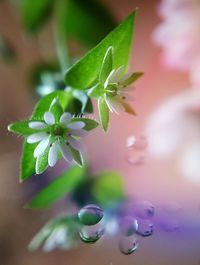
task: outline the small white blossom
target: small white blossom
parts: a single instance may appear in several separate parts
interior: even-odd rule
[[[119,111],[124,110],[126,109],[125,104],[126,101],[130,101],[134,99],[129,93],[131,89],[132,91],[134,87],[127,87],[127,85],[129,85],[128,79],[129,80],[132,75],[133,74],[123,74],[123,66],[118,67],[120,68],[114,69],[112,70],[108,76],[104,84],[104,98],[106,103],[108,107],[111,112],[119,113]]]
[[[58,153],[61,152],[63,158],[67,161],[71,163],[73,161],[73,157],[70,150],[70,146],[77,151],[81,151],[82,147],[81,143],[75,138],[86,135],[87,133],[83,128],[85,127],[85,123],[82,121],[72,121],[73,117],[70,113],[64,112],[57,123],[55,122],[55,118],[52,112],[49,111],[44,113],[44,121],[30,121],[29,127],[33,129],[38,130],[38,132],[32,134],[27,137],[27,142],[31,144],[34,143],[38,143],[34,151],[34,157],[38,159],[38,158],[44,154],[45,150],[49,147],[48,160],[48,165],[51,167],[55,166],[58,160]]]

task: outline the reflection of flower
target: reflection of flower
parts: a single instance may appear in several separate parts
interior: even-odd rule
[[[45,112],[44,117],[44,121],[29,121],[29,127],[36,130],[37,132],[28,136],[26,141],[31,144],[33,143],[40,142],[37,146],[34,151],[34,157],[38,158],[39,157],[44,154],[45,151],[48,146],[50,147],[48,155],[48,162],[49,166],[53,167],[56,163],[58,159],[58,152],[60,151],[64,159],[68,161],[68,162],[72,162],[73,158],[70,151],[70,146],[76,150],[80,151],[81,145],[79,141],[73,137],[81,136],[86,134],[86,130],[83,130],[85,123],[82,121],[73,122],[73,119],[70,113],[64,112],[61,116],[59,122],[56,123],[54,115],[50,112]]]
[[[200,60],[200,2],[197,0],[163,0],[159,7],[159,12],[163,19],[162,23],[157,27],[153,34],[153,37],[156,42],[163,47],[163,59],[165,63],[171,67],[176,68],[182,70],[191,70],[191,67],[194,67]]]
[[[178,155],[179,160],[179,166],[182,174],[189,178],[200,179],[200,173],[199,169],[200,159],[200,92],[197,88],[189,91],[186,91],[174,97],[168,101],[155,112],[150,119],[147,128],[148,147],[150,152],[154,155],[158,157],[169,157],[173,155]]]

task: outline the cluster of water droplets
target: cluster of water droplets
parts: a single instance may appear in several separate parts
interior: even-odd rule
[[[151,202],[147,201],[138,201],[140,202],[135,202],[128,205],[122,205],[123,213],[119,210],[117,214],[107,214],[103,209],[96,205],[92,204],[86,206],[79,210],[78,217],[81,227],[79,232],[79,236],[82,241],[86,243],[94,243],[98,241],[105,233],[112,235],[119,234],[119,249],[123,254],[128,255],[135,252],[139,246],[139,237],[149,237],[153,235],[154,231],[154,225],[156,221],[155,216],[155,206]],[[181,208],[178,204],[174,203],[169,203],[163,206],[162,205],[161,218],[162,222],[159,223],[160,226],[164,231],[169,232],[176,231],[179,227],[179,223],[177,217],[177,212],[180,212]],[[162,213],[164,212],[164,219]]]
[[[127,139],[126,144],[127,151],[126,158],[127,161],[130,165],[135,166],[143,166],[146,160],[146,156],[145,152],[147,147],[147,140],[145,136],[141,136],[137,137],[133,136],[129,136]]]

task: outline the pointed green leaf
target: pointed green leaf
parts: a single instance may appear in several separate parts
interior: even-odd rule
[[[97,84],[88,90],[88,94],[89,96],[94,98],[97,99],[101,96],[102,96],[104,89],[103,85],[99,83],[97,83]]]
[[[105,98],[100,97],[102,98],[99,98],[98,103],[98,107],[100,120],[103,128],[105,132],[106,131],[107,131],[109,120],[109,110],[107,105],[104,99]]]
[[[36,196],[25,206],[29,208],[38,209],[45,208],[56,202],[59,199],[68,193],[73,191],[76,187],[83,179],[85,177],[86,171],[86,167],[73,166],[70,168],[58,177],[45,188],[36,195]]]
[[[9,131],[14,133],[17,134],[26,136],[36,132],[36,130],[29,128],[29,125],[28,125],[30,121],[19,121],[21,122],[17,122],[9,125],[8,128]]]
[[[72,67],[68,69],[65,75],[65,80],[66,84],[72,87],[79,89],[87,89],[92,86],[96,82],[99,75],[99,70],[101,67],[102,62],[106,52],[111,45],[113,48],[113,66],[115,69],[123,65],[125,71],[128,64],[130,54],[133,29],[133,24],[136,12],[135,11],[129,15],[122,23],[105,38],[93,49],[86,54],[85,56],[75,63]]]
[[[58,122],[59,122],[60,118],[63,113],[64,112],[59,100],[56,98],[55,98],[51,104],[49,111],[52,112],[55,118],[55,121]]]
[[[136,72],[132,74],[131,74],[129,78],[124,80],[123,82],[119,82],[124,86],[129,86],[130,85],[141,77],[144,73],[140,72]]]
[[[124,193],[124,189],[123,184],[122,177],[119,173],[110,171],[107,171],[95,176],[95,180],[94,185],[92,189],[92,194],[93,196],[99,204],[105,206],[109,206],[110,204],[117,203],[123,199],[125,194]]]
[[[36,148],[37,144],[30,144],[26,142],[26,140],[25,139],[23,146],[21,161],[20,174],[20,182],[22,182],[26,180],[30,177],[35,174],[35,168],[36,160],[33,155],[34,149]]]
[[[113,70],[113,48],[111,47],[109,47],[108,50],[107,50],[102,63],[99,77],[99,80],[102,85],[104,84],[111,71]]]
[[[82,155],[79,151],[74,149],[70,144],[69,147],[74,160],[81,168],[84,164],[84,163]]]
[[[37,158],[36,162],[36,166],[35,171],[36,169],[36,174],[41,174],[47,169],[48,165],[48,159],[49,149],[51,148],[47,147],[43,154]]]
[[[85,125],[83,129],[87,131],[93,130],[94,129],[98,126],[98,122],[94,121],[96,120],[85,118],[75,118],[70,122],[74,123],[72,122],[82,121],[86,124]]]

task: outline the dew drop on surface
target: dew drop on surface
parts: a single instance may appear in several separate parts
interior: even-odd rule
[[[136,142],[136,137],[134,136],[129,136],[126,141],[126,147],[130,149],[134,149],[133,148]]]
[[[133,211],[136,216],[141,218],[142,219],[147,219],[152,218],[155,214],[155,207],[151,202],[147,201],[139,201],[141,202],[137,202],[133,204]]]
[[[131,154],[128,154],[127,158],[127,162],[131,165],[134,166],[141,166],[145,164],[145,156],[143,155],[139,155],[135,153]]]
[[[79,234],[81,240],[86,243],[94,243],[96,242],[103,236],[104,232],[104,228],[102,224],[98,223],[99,224],[87,226],[83,226],[80,231]]]
[[[139,245],[138,242],[137,236],[135,235],[131,235],[133,236],[121,236],[119,240],[119,248],[122,254],[126,255],[130,255],[131,254],[137,250]]]
[[[138,227],[137,234],[143,237],[147,237],[152,235],[154,231],[154,228],[153,223],[148,220],[138,220]]]
[[[96,205],[92,204],[84,206],[82,209],[79,210],[78,215],[79,221],[84,225],[94,225],[98,223],[102,219],[104,214],[103,209]]]
[[[134,217],[130,216],[126,216],[121,220],[120,225],[120,231],[123,236],[130,236],[136,233],[138,228],[138,223],[136,219]]]

